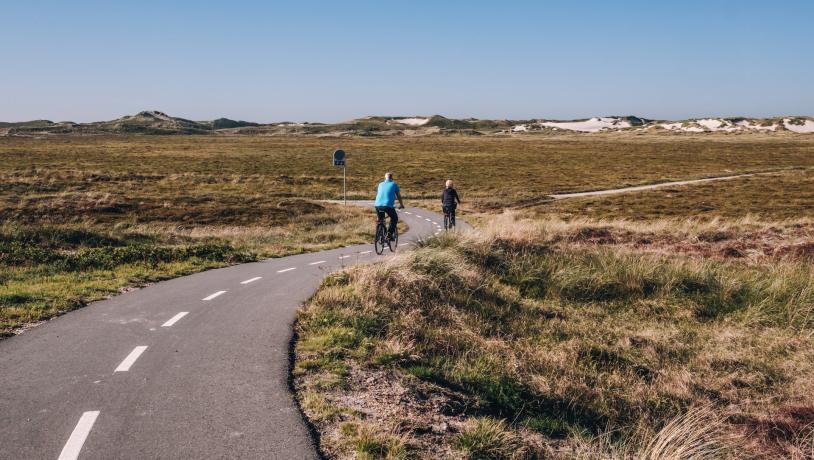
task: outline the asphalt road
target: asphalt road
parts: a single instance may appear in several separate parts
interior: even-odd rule
[[[208,271],[160,283],[88,305],[0,343],[0,459],[135,459],[224,458],[305,459],[319,456],[289,387],[289,353],[296,310],[314,293],[326,273],[354,264],[377,260],[371,244],[287,257]],[[411,228],[400,239],[399,250],[409,249],[410,244],[439,231],[444,217],[422,209],[407,209],[400,216]]]

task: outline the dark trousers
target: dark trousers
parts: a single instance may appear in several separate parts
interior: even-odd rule
[[[398,214],[395,208],[386,206],[377,206],[375,207],[379,220],[384,219],[385,213],[390,219],[388,233],[392,236],[395,232],[398,221]]]
[[[446,205],[442,206],[442,210],[444,214],[449,216],[451,226],[456,224],[456,219],[455,214],[457,205],[455,204],[451,205]]]

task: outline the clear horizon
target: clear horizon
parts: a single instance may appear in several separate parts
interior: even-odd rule
[[[809,23],[814,14],[814,2],[795,0],[778,5],[748,0],[732,6],[723,1],[691,1],[661,6],[638,0],[612,4],[589,0],[576,5],[523,1],[506,3],[449,1],[441,4],[420,1],[397,5],[366,1],[298,4],[250,1],[236,5],[182,1],[167,5],[157,1],[112,4],[102,1],[15,3],[5,5],[0,20],[0,39],[11,45],[5,50],[0,121],[52,120],[82,122],[103,121],[149,109],[197,121],[223,117],[263,123],[285,121],[335,122],[372,115],[405,116],[438,114],[453,118],[514,119],[580,119],[594,116],[631,115],[655,119],[681,119],[707,117],[814,115],[814,30]]]

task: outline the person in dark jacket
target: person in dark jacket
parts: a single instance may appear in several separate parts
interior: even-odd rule
[[[455,227],[455,212],[457,206],[461,201],[457,192],[453,186],[453,182],[451,179],[446,181],[445,188],[442,193],[441,198],[443,212],[445,216],[449,216],[449,227]]]

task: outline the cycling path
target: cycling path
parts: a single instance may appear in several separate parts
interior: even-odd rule
[[[673,186],[679,186],[696,184],[717,181],[729,180],[768,174],[776,174],[781,171],[772,171],[774,172],[743,174],[690,180],[667,182],[638,186],[582,192],[552,194],[547,196],[556,199],[561,199],[583,197],[608,195],[632,192],[641,191]]]
[[[289,367],[292,326],[298,308],[315,292],[326,273],[354,264],[378,260],[369,244],[232,266],[166,281],[91,304],[0,343],[0,458],[86,459],[221,458],[304,459],[318,456],[307,426],[298,409],[289,386]],[[440,231],[443,216],[421,209],[409,208],[400,213],[410,230],[400,238],[400,250]]]

